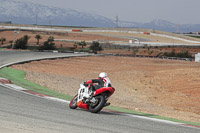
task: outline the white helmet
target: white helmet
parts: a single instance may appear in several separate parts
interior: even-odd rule
[[[107,77],[107,73],[103,72],[102,71],[99,75],[99,77],[103,78]]]

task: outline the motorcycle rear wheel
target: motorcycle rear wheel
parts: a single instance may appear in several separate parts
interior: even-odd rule
[[[95,104],[91,104],[89,107],[89,111],[92,113],[97,113],[102,110],[102,109],[104,106],[106,102],[106,100],[104,96],[101,95],[93,97],[95,98],[96,102]]]
[[[77,107],[77,101],[78,95],[75,95],[73,99],[71,100],[69,105],[70,109],[76,109]]]

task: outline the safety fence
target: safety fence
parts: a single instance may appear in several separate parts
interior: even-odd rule
[[[192,58],[187,58],[173,57],[158,56],[152,56],[140,55],[126,54],[114,54],[114,56],[119,56],[128,57],[143,58],[159,59],[167,60],[182,61],[188,61],[193,62],[196,61]]]

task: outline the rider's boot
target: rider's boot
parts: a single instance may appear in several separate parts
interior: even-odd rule
[[[109,106],[111,104],[108,102],[106,102],[104,106],[105,108],[105,106]]]
[[[91,100],[92,99],[94,95],[94,91],[92,90],[91,89],[90,96],[88,99]]]
[[[92,98],[95,92],[95,88],[96,87],[92,86],[89,88],[90,94],[90,100]]]

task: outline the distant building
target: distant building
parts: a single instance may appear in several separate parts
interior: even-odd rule
[[[6,21],[8,22],[0,22],[0,24],[12,24],[12,22],[10,21]]]
[[[200,62],[200,53],[196,53],[198,54],[195,54],[195,62]]]

